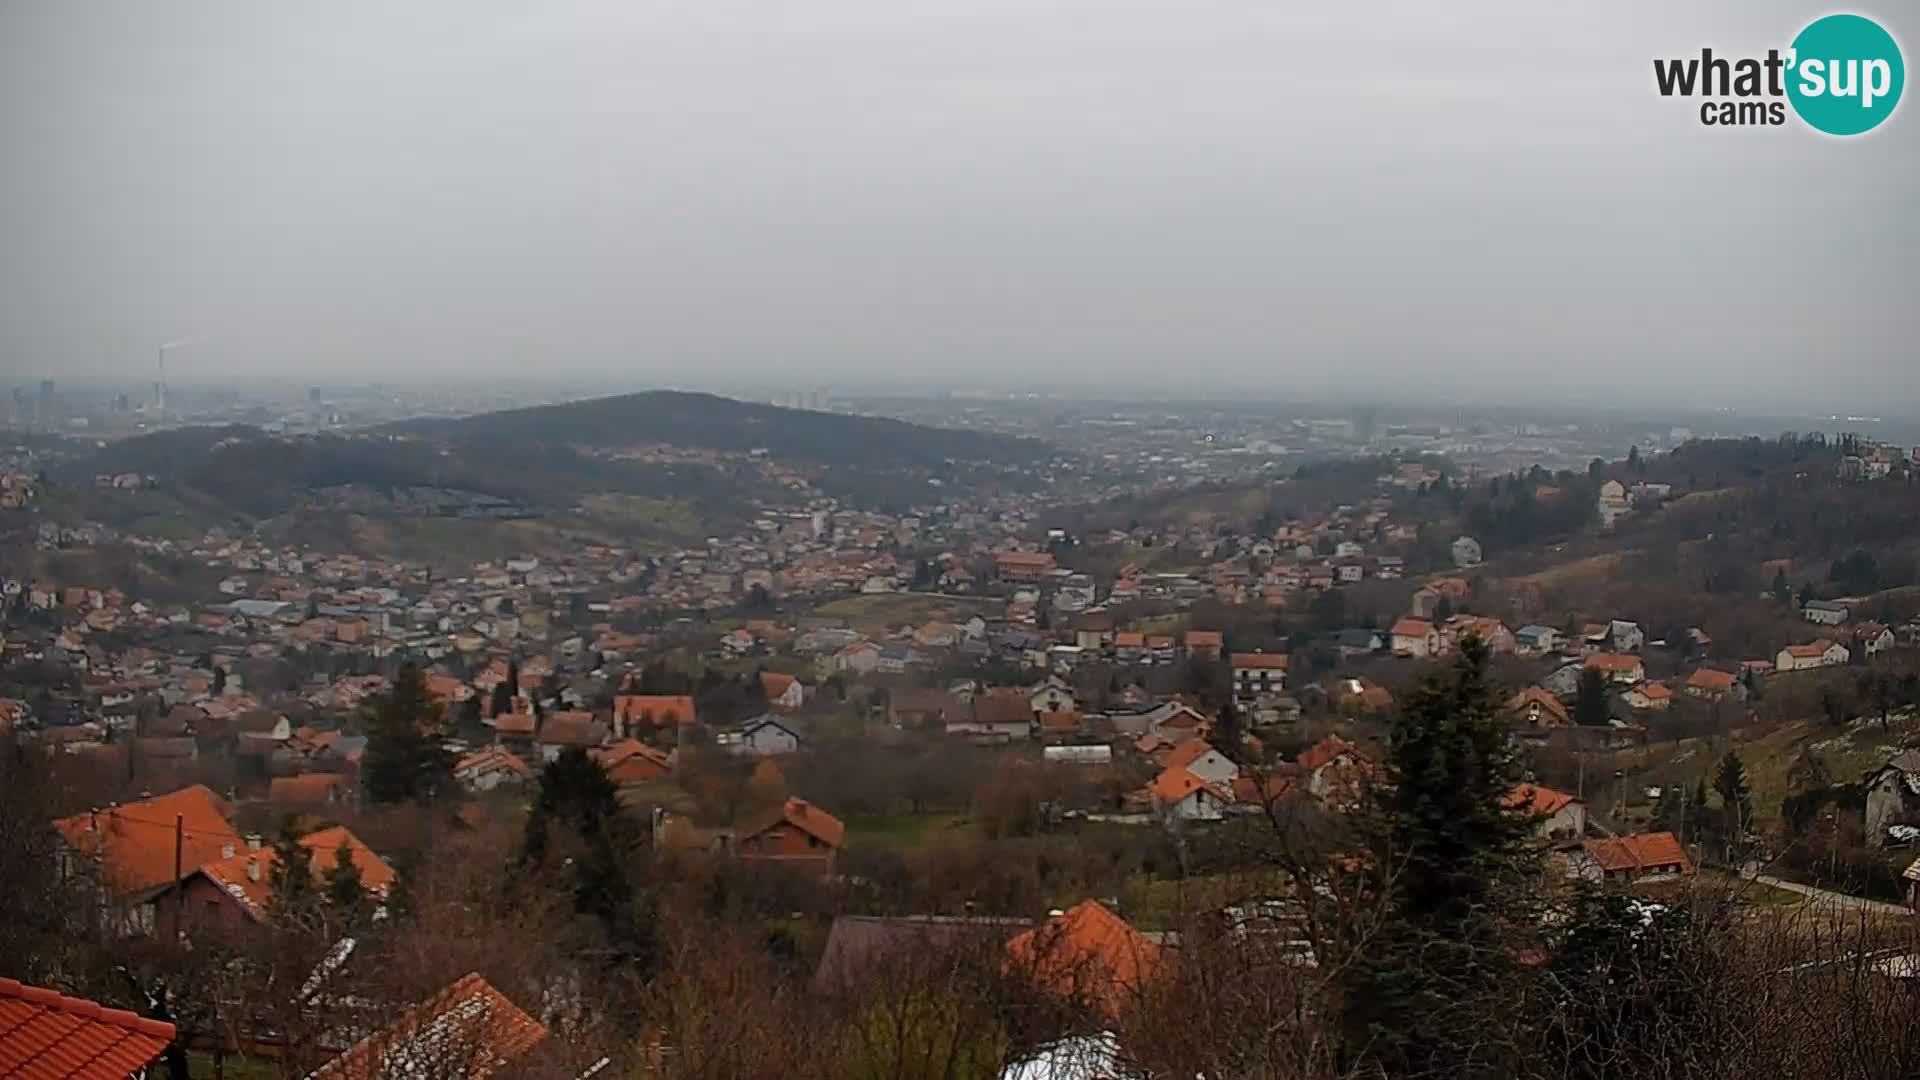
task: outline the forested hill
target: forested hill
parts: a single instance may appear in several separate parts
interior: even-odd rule
[[[928,427],[896,420],[792,409],[745,402],[709,394],[659,390],[560,404],[515,409],[450,420],[414,420],[391,426],[390,431],[459,444],[480,442],[499,447],[546,445],[610,448],[656,445],[734,452],[765,450],[773,460],[833,466],[939,468],[950,462],[979,462],[1010,466],[1038,463],[1054,453],[1041,442],[978,432]]]

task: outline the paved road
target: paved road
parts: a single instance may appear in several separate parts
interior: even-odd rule
[[[1828,906],[1836,909],[1890,915],[1911,915],[1911,911],[1905,907],[1827,890],[1755,872],[1749,869],[1741,874],[1744,879],[1807,896],[1815,905]]]

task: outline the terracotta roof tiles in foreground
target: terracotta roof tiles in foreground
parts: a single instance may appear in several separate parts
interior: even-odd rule
[[[0,1076],[25,1080],[124,1080],[161,1057],[175,1035],[175,1025],[139,1016],[130,1011],[108,1008],[90,1000],[68,997],[50,989],[26,986],[10,978],[0,978]]]
[[[1017,968],[1029,972],[1039,987],[1064,996],[1085,996],[1113,1013],[1158,972],[1162,960],[1160,946],[1095,900],[1089,899],[1008,941],[1007,952]]]
[[[391,1026],[366,1037],[309,1075],[308,1080],[406,1080],[413,1077],[459,1076],[471,1080],[482,1080],[529,1051],[548,1036],[545,1028],[511,1002],[477,973],[470,973],[411,1010]]]

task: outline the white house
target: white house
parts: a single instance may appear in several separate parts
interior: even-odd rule
[[[1239,767],[1204,740],[1191,739],[1176,746],[1162,757],[1159,763],[1166,769],[1183,768],[1197,776],[1205,783],[1228,791],[1239,774]]]
[[[1801,614],[1806,621],[1822,625],[1837,625],[1846,621],[1850,614],[1850,610],[1846,605],[1830,601],[1810,600],[1803,605]]]
[[[720,740],[721,744],[732,753],[753,756],[776,756],[794,753],[799,749],[802,739],[796,721],[770,712],[744,722],[738,732]]]
[[[1166,821],[1216,821],[1224,817],[1233,799],[1229,793],[1206,782],[1189,770],[1181,767],[1171,767],[1162,772],[1150,786],[1152,800],[1157,813]]]
[[[1072,690],[1057,680],[1050,679],[1033,689],[1029,695],[1029,702],[1032,713],[1047,713],[1077,711],[1078,705]]]
[[[1439,635],[1436,627],[1427,620],[1410,617],[1399,619],[1390,630],[1391,648],[1395,653],[1415,657],[1428,657],[1439,653]]]
[[[1522,655],[1544,655],[1559,649],[1561,634],[1556,628],[1537,624],[1531,624],[1520,628],[1515,634],[1516,648]]]
[[[1287,690],[1288,656],[1284,654],[1254,653],[1233,653],[1231,658],[1232,677],[1236,693],[1245,699],[1268,693],[1283,693]]]
[[[1525,784],[1514,789],[1505,800],[1509,806],[1528,809],[1541,819],[1538,828],[1538,836],[1551,839],[1581,839],[1585,834],[1587,811],[1585,804],[1570,794],[1531,784]]]
[[[1781,672],[1815,669],[1828,666],[1845,665],[1850,657],[1850,652],[1846,647],[1827,639],[1819,639],[1809,644],[1789,646],[1780,650],[1775,659],[1775,670]]]
[[[1610,621],[1608,628],[1608,636],[1611,650],[1617,653],[1641,652],[1645,644],[1645,633],[1636,622],[1615,619]]]

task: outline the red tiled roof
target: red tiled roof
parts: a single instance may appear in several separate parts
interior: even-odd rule
[[[693,697],[685,695],[634,695],[616,695],[614,715],[618,723],[629,724],[645,719],[658,726],[678,725],[685,726],[694,724],[697,719]]]
[[[1118,1011],[1127,994],[1137,990],[1156,973],[1161,959],[1159,946],[1096,901],[1087,900],[1065,912],[1051,917],[1047,922],[1008,941],[1007,950],[1012,962],[1029,972],[1041,988],[1060,994],[1086,993],[1113,1013]]]
[[[1515,713],[1522,713],[1531,705],[1536,705],[1546,714],[1552,717],[1556,723],[1562,726],[1569,724],[1571,719],[1566,707],[1553,695],[1540,686],[1530,686],[1515,694],[1507,703],[1508,711]]]
[[[1190,739],[1181,743],[1169,751],[1161,763],[1166,768],[1185,768],[1213,749],[1204,739]]]
[[[1686,685],[1691,688],[1708,692],[1723,693],[1732,690],[1737,679],[1732,673],[1708,668],[1699,668],[1689,676]]]
[[[1116,632],[1113,643],[1116,648],[1139,648],[1145,646],[1145,639],[1143,634],[1136,632]]]
[[[1639,657],[1628,654],[1610,653],[1601,652],[1589,655],[1584,662],[1587,669],[1611,673],[1621,673],[1630,671],[1641,666],[1642,662]]]
[[[69,846],[80,852],[101,857],[107,882],[121,893],[138,894],[175,882],[175,821],[179,821],[181,844],[178,863],[182,877],[203,863],[222,857],[226,847],[241,844],[241,838],[226,819],[223,805],[206,786],[196,785],[164,795],[91,813],[82,813],[53,822]]]
[[[274,896],[273,880],[277,854],[272,847],[240,850],[231,857],[209,862],[198,871],[243,905],[254,918],[264,918]],[[386,895],[397,878],[392,867],[342,825],[301,836],[297,842],[310,853],[310,868],[316,880],[322,880],[338,863],[338,852],[344,840],[349,850],[349,857],[359,872],[362,888],[377,895]]]
[[[1296,767],[1303,772],[1310,772],[1337,759],[1344,754],[1357,753],[1358,749],[1355,745],[1337,735],[1329,735],[1302,752],[1296,760]]]
[[[1504,801],[1509,808],[1526,808],[1532,813],[1544,816],[1551,816],[1576,801],[1574,795],[1535,785],[1521,785],[1508,794]]]
[[[1390,630],[1390,636],[1424,637],[1434,630],[1433,624],[1425,620],[1411,617],[1397,620]]]
[[[11,978],[0,978],[0,1076],[25,1080],[123,1080],[157,1060],[174,1038],[176,1026],[43,988],[27,986]]]
[[[1678,864],[1684,874],[1693,874],[1693,866],[1683,847],[1672,832],[1654,832],[1586,840],[1582,846],[1585,853],[1604,870],[1609,872],[1642,870]]]
[[[755,826],[740,830],[737,840],[743,841],[758,835],[783,822],[794,826],[818,839],[829,848],[839,848],[843,842],[845,827],[839,819],[802,799],[789,797],[782,806],[779,815]]]
[[[1152,782],[1151,791],[1156,800],[1163,805],[1171,805],[1179,802],[1191,795],[1196,791],[1209,788],[1204,780],[1183,766],[1174,766],[1166,769]]]
[[[1196,647],[1211,647],[1218,648],[1224,644],[1224,636],[1222,631],[1190,630],[1185,633],[1184,638],[1185,643],[1189,648]]]
[[[471,973],[409,1011],[389,1028],[369,1035],[309,1075],[311,1080],[362,1080],[411,1075],[428,1070],[482,1080],[503,1065],[525,1054],[548,1036],[545,1028],[506,998],[477,973]]]
[[[1238,668],[1286,670],[1289,666],[1289,657],[1284,654],[1246,653],[1234,653],[1231,657],[1231,667]]]

